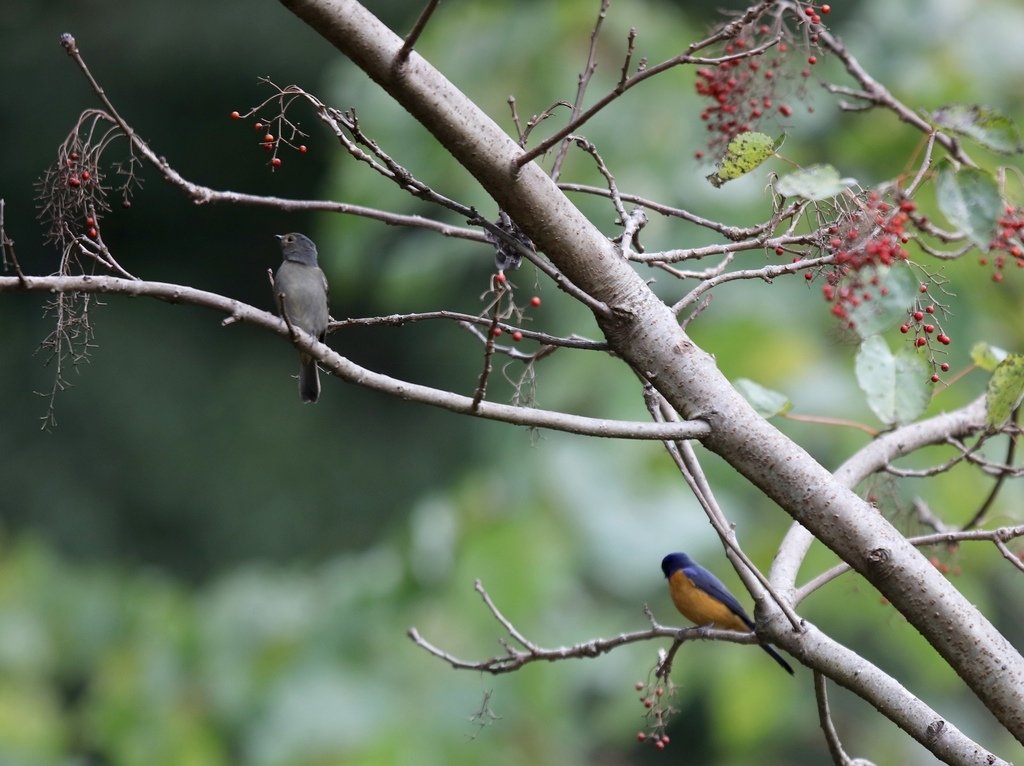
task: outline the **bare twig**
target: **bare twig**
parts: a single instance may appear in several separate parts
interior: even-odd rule
[[[674,642],[672,654],[684,642],[691,640],[721,640],[743,644],[757,643],[755,634],[701,627],[679,629],[658,624],[649,609],[644,608],[651,621],[651,627],[645,630],[626,633],[607,639],[594,639],[578,644],[553,648],[544,648],[527,638],[498,608],[480,581],[476,579],[474,586],[494,618],[498,621],[517,646],[504,639],[499,640],[506,652],[484,660],[476,661],[461,659],[427,641],[413,626],[406,633],[416,645],[455,668],[489,673],[495,675],[513,672],[528,664],[540,661],[551,662],[569,659],[581,659],[598,657],[624,645],[661,638],[672,638]],[[663,661],[662,670],[671,666]]]
[[[835,766],[874,766],[870,762],[863,759],[852,759],[845,753],[831,717],[827,693],[827,679],[821,672],[814,670],[814,686],[820,725],[824,733],[827,744]]]
[[[24,281],[24,274],[17,258],[14,245],[14,240],[8,236],[5,225],[5,200],[0,197],[0,266],[5,270],[12,267],[20,280]]]
[[[679,218],[721,234],[732,241],[740,241],[760,236],[766,231],[772,231],[779,221],[787,219],[799,213],[806,203],[799,201],[795,201],[776,213],[769,221],[750,227],[740,227],[732,226],[696,215],[684,209],[673,207],[636,195],[619,192],[620,199],[626,202],[630,202],[666,216]],[[611,193],[606,188],[574,183],[560,183],[558,187],[564,191],[589,194],[608,197]]]
[[[576,96],[572,107],[570,119],[576,118],[581,112],[585,94],[597,65],[597,45],[601,29],[610,5],[610,0],[601,0],[598,15],[591,33],[587,62],[579,76]],[[557,182],[561,172],[561,168],[568,152],[570,138],[566,137],[560,145],[551,170],[551,179]]]
[[[401,65],[406,61],[415,44],[428,22],[431,16],[441,0],[428,0],[427,4],[417,19],[413,27],[404,40],[402,46],[396,56],[396,62]]]
[[[938,544],[952,544],[969,541],[988,541],[994,543],[1002,555],[1018,568],[1024,570],[1024,563],[1005,546],[1007,541],[1024,536],[1024,524],[1012,527],[1004,527],[992,530],[977,530],[949,531],[907,538],[910,543],[919,547]],[[837,577],[852,569],[847,563],[840,563],[816,576],[797,589],[793,604],[797,604],[813,592]]]
[[[986,498],[968,522],[964,524],[963,529],[968,531],[980,524],[991,507],[1010,472],[1000,472],[995,483]],[[1006,456],[1004,463],[1008,466],[1013,463],[1017,443],[1017,439],[1011,436],[1008,440]],[[1020,408],[1019,406],[1013,410],[1010,421],[1014,426],[1018,423]]]
[[[646,68],[619,82],[613,89],[585,111],[571,119],[566,126],[514,160],[515,167],[520,168],[545,153],[572,133],[628,90],[644,81],[665,71],[684,64],[718,64],[728,61],[755,56],[777,44],[778,38],[771,39],[761,45],[744,50],[740,53],[714,58],[698,57],[691,55],[724,39],[734,37],[736,31],[762,14],[776,0],[763,0],[742,15],[703,40],[690,45],[684,53],[653,66]]]
[[[851,96],[892,111],[902,121],[930,136],[939,143],[959,162],[972,167],[976,164],[968,157],[957,140],[948,134],[938,131],[915,111],[901,102],[886,88],[869,74],[839,39],[823,27],[819,32],[819,43],[836,56],[850,75],[858,82],[863,90],[855,91],[846,88],[828,85],[828,89],[832,92]]]
[[[493,319],[483,316],[445,310],[438,311],[354,318],[332,321],[328,328],[328,333],[341,329],[357,326],[363,327],[372,326],[397,326],[431,320],[451,320],[462,324],[491,326]],[[595,341],[575,335],[569,336],[556,336],[500,321],[497,326],[505,332],[521,331],[524,338],[534,340],[547,346],[594,351],[608,351],[608,343],[601,341]]]

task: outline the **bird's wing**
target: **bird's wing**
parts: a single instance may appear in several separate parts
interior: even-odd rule
[[[682,570],[698,588],[720,601],[734,614],[738,617],[748,626],[750,630],[754,630],[754,624],[736,598],[731,594],[723,583],[712,573],[700,566],[686,567]]]

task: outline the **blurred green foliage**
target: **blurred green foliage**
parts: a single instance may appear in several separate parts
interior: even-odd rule
[[[532,667],[497,679],[453,671],[409,642],[407,627],[463,658],[499,655],[504,634],[471,588],[477,577],[526,636],[549,647],[642,628],[644,601],[663,622],[674,622],[656,563],[671,548],[687,549],[741,593],[708,526],[658,445],[592,441],[474,422],[327,381],[320,404],[301,408],[294,394],[294,352],[283,343],[193,309],[116,299],[94,310],[98,346],[71,389],[58,395],[56,432],[37,431],[53,373],[33,351],[51,328],[37,296],[6,295],[0,306],[4,358],[0,379],[7,415],[0,433],[3,537],[0,547],[0,764],[150,764],[308,766],[324,764],[595,763],[793,764],[826,760],[806,670],[789,680],[755,648],[705,643],[686,645],[675,669],[674,753],[659,754],[632,741],[643,717],[631,684],[651,669],[658,646],[633,646],[599,659]],[[356,107],[365,130],[417,176],[493,217],[496,211],[465,173],[369,81],[276,3],[13,1],[0,15],[5,222],[26,271],[49,273],[58,254],[41,246],[31,189],[80,110],[96,102],[55,41],[68,30],[123,115],[184,175],[208,186],[300,198],[327,197],[411,213],[438,214],[341,155],[310,115],[299,115],[311,151],[272,174],[247,127],[226,118],[268,96],[255,77],[298,83],[341,108]],[[350,218],[192,205],[149,173],[132,209],[104,218],[104,237],[128,269],[147,278],[183,281],[270,307],[265,271],[278,262],[273,233],[303,229],[318,239],[337,318],[443,308],[479,312],[493,261],[488,248]],[[1011,0],[989,2],[983,15],[965,0],[870,1],[836,5],[833,22],[852,50],[907,104],[929,110],[953,101],[986,103],[1021,121],[1024,62],[1012,36],[1024,14]],[[561,99],[572,100],[597,7],[595,1],[442,3],[417,48],[511,133],[510,93],[523,120]],[[689,330],[731,379],[745,377],[786,394],[799,412],[875,422],[853,377],[854,345],[838,333],[815,287],[782,280],[727,285]],[[679,69],[638,88],[585,127],[625,190],[738,225],[762,220],[770,210],[761,173],[713,190],[693,153],[704,140],[691,70]],[[1012,758],[1014,745],[905,621],[855,577],[847,574],[803,605],[806,615],[873,661],[907,676],[910,689],[988,747]],[[868,187],[904,171],[922,139],[886,113],[840,115],[832,99],[813,91],[813,112],[794,116],[783,153],[800,163],[826,162]],[[331,341],[354,361],[400,377],[471,392],[482,364],[475,340],[452,326],[339,332]],[[1020,351],[1022,281],[1017,273],[996,287],[973,261],[949,263],[953,370],[965,367],[975,340]],[[639,31],[637,55],[659,62],[702,33],[713,4],[617,1],[606,20],[591,96],[615,84],[629,27]],[[644,419],[637,382],[614,359],[560,351],[539,369],[537,403],[587,414]],[[1014,574],[988,545],[934,553],[955,568],[954,580],[1018,646],[1024,644]],[[754,560],[766,566],[788,520],[715,456],[705,456],[717,494]],[[873,485],[884,509],[912,532],[907,502],[919,494],[953,523],[969,519],[991,484],[963,466],[936,478]],[[857,699],[834,692],[837,727],[852,751],[882,763],[932,763],[917,746]],[[530,317],[538,329],[598,336],[594,321],[526,267],[514,275],[519,295],[544,297]],[[861,431],[783,420],[778,425],[831,468],[866,441]],[[650,250],[715,242],[705,231],[653,215],[643,241]],[[931,411],[953,408],[982,392],[986,378],[977,372],[935,398]],[[420,4],[373,2],[368,5],[397,30],[407,29]],[[1019,521],[1022,491],[1008,485],[992,515],[995,523]],[[573,199],[610,235],[615,215],[605,200],[579,195]],[[573,152],[563,179],[600,184],[589,156]],[[677,299],[681,285],[653,270],[658,294]],[[807,574],[833,563],[832,553],[814,550]],[[513,387],[495,374],[491,396],[506,401]],[[910,461],[923,466],[949,457],[938,447]],[[840,76],[835,62],[824,60],[821,76]],[[927,193],[919,202],[930,215],[940,215]],[[1005,160],[977,151],[989,168]]]

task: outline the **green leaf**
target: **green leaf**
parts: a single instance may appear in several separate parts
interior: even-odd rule
[[[944,160],[939,166],[936,184],[937,200],[940,209],[949,221],[962,231],[981,249],[986,252],[996,232],[998,218],[1002,214],[1003,205],[995,179],[987,172],[977,168],[965,167],[956,172],[949,160]]]
[[[832,198],[856,182],[853,178],[840,178],[838,170],[833,166],[826,164],[817,164],[791,173],[779,179],[776,183],[776,189],[779,194],[788,197],[801,197],[815,202]]]
[[[862,302],[850,312],[850,319],[862,340],[889,329],[898,323],[906,314],[919,292],[919,281],[913,274],[907,264],[897,263],[886,272],[879,270],[880,284],[886,288],[885,296],[878,293],[870,300]]]
[[[1024,147],[1017,127],[1011,119],[999,112],[986,106],[963,104],[951,104],[935,110],[930,117],[936,126],[969,138],[981,145],[996,152],[1006,154],[1016,154],[1024,152]]]
[[[990,428],[997,428],[1007,421],[1014,409],[1019,406],[1024,395],[1024,354],[1010,354],[995,369],[987,387],[986,398],[988,410],[986,420]]]
[[[859,386],[865,392],[868,404],[877,417],[886,424],[902,424],[912,421],[925,411],[931,397],[931,389],[928,382],[929,370],[927,362],[913,350],[904,348],[894,356],[882,336],[874,335],[863,341],[856,357],[856,375]]]
[[[971,348],[970,355],[973,362],[977,367],[992,373],[1000,363],[1008,357],[1008,352],[1002,349],[983,342],[978,342]]]
[[[728,145],[726,153],[719,162],[717,171],[706,177],[716,188],[728,181],[739,177],[757,168],[780,148],[784,140],[784,134],[774,140],[766,134],[755,132],[744,132],[732,139]]]
[[[777,415],[783,415],[789,412],[793,406],[792,402],[782,393],[766,388],[755,382],[746,378],[736,379],[733,384],[736,389],[752,406],[761,416],[767,419]]]

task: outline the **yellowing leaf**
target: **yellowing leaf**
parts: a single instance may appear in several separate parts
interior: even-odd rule
[[[716,188],[728,181],[739,177],[755,169],[778,150],[784,141],[784,134],[775,139],[762,133],[754,132],[745,132],[738,135],[729,142],[725,156],[719,162],[717,171],[706,177]]]

